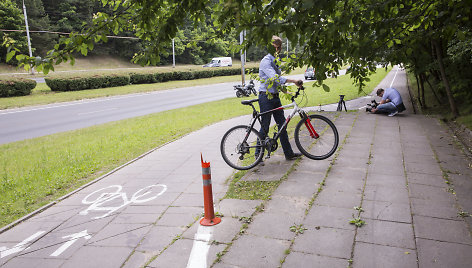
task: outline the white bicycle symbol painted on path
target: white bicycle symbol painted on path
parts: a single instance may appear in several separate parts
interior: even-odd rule
[[[120,185],[112,185],[93,192],[86,196],[82,201],[82,204],[91,205],[86,209],[78,213],[81,215],[87,215],[91,211],[109,211],[101,216],[95,217],[92,219],[98,219],[103,218],[124,207],[132,203],[136,204],[148,202],[156,198],[161,195],[167,190],[167,186],[162,184],[156,184],[147,186],[135,192],[129,200],[125,192],[121,192],[123,187]],[[105,204],[112,202],[114,206]],[[118,200],[120,204],[116,206]]]

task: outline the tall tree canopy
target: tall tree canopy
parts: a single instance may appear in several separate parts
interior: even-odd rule
[[[0,32],[0,38],[1,36],[0,45],[0,62],[7,60],[14,56],[15,50],[11,50],[14,48],[18,50],[16,51],[25,53],[27,50],[27,42],[26,38],[23,33],[19,32]],[[0,29],[13,30],[23,30],[26,28],[22,25],[18,25],[18,21],[24,20],[24,18],[21,10],[15,6],[11,0],[5,0],[0,2],[0,18],[2,18],[0,21]]]
[[[464,46],[470,53],[471,5],[470,0],[387,0],[383,1],[371,0],[346,0],[342,1],[320,0],[265,0],[261,1],[247,0],[192,0],[186,1],[164,0],[148,0],[122,1],[102,0],[103,5],[107,6],[113,13],[97,12],[89,26],[65,39],[61,40],[47,57],[31,59],[23,55],[18,58],[24,63],[33,63],[42,67],[47,71],[56,63],[70,59],[73,52],[80,52],[85,55],[99,42],[107,42],[107,35],[130,32],[147,44],[144,50],[134,56],[135,62],[142,64],[156,64],[174,37],[177,37],[182,26],[191,21],[195,31],[210,21],[217,29],[213,34],[220,37],[246,30],[247,36],[244,46],[247,48],[255,46],[263,47],[268,44],[274,34],[286,36],[292,45],[303,48],[286,61],[287,68],[309,65],[317,69],[317,78],[320,83],[326,78],[327,73],[337,73],[340,67],[347,63],[351,65],[349,72],[361,88],[366,80],[369,73],[374,70],[377,63],[405,63],[417,74],[424,74],[426,69],[443,82],[453,110],[453,88],[448,83],[450,76],[447,70],[454,61],[447,53]]]

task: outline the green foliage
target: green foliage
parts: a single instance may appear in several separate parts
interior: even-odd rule
[[[36,82],[32,80],[28,79],[16,78],[11,78],[7,79],[0,79],[0,97],[4,97],[21,96],[29,95],[31,92],[36,86]]]
[[[39,31],[56,30],[51,24],[50,17],[46,14],[42,0],[25,0],[24,3],[26,8],[28,20],[29,30],[32,31]],[[56,42],[57,36],[56,34],[30,32],[31,43],[33,50],[33,54],[38,55],[45,56],[48,50],[52,49]],[[15,0],[16,6],[21,10],[23,6],[23,0]],[[24,21],[17,21],[17,24],[24,25]]]
[[[24,34],[20,32],[5,32],[1,31],[0,34],[0,62],[8,62],[11,64],[17,62],[13,57],[17,52],[26,53],[27,49],[27,42],[26,38]],[[14,5],[11,0],[2,0],[0,3],[0,29],[17,30],[24,30],[25,28],[24,24],[17,23],[19,22],[25,21],[21,10]]]
[[[471,56],[470,50],[471,6],[469,0],[457,0],[443,1],[439,0],[421,1],[402,0],[381,2],[352,0],[342,1],[312,1],[292,0],[254,1],[242,0],[232,1],[216,0],[166,1],[145,0],[139,1],[122,1],[102,0],[103,7],[94,7],[94,18],[83,27],[75,28],[78,32],[64,38],[44,57],[31,57],[23,56],[16,59],[24,66],[34,65],[46,73],[58,62],[71,60],[76,53],[86,55],[98,45],[108,41],[107,35],[123,34],[136,36],[140,40],[135,42],[141,46],[133,56],[133,61],[143,65],[155,65],[161,62],[169,62],[171,41],[176,41],[176,54],[186,61],[201,63],[216,55],[239,53],[241,48],[266,48],[273,34],[282,35],[297,49],[288,54],[285,69],[289,70],[303,66],[313,66],[316,70],[317,84],[328,90],[322,83],[332,74],[337,75],[342,66],[350,65],[348,72],[362,91],[368,81],[367,77],[374,71],[377,64],[402,63],[419,75],[440,81],[449,101],[453,111],[454,99],[472,98],[470,91],[472,76],[463,65],[470,64]],[[242,47],[237,44],[237,34],[244,30],[248,33]],[[66,0],[63,5],[69,4],[68,13],[75,7],[76,0]],[[64,18],[72,18],[66,14],[62,14]],[[172,78],[163,77],[164,81]]]
[[[357,227],[361,227],[367,223],[359,217],[354,217],[354,216],[353,214],[353,218],[349,220],[349,223],[352,224],[356,225]]]

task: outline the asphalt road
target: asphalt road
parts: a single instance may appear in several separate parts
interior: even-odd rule
[[[139,94],[135,94],[71,102],[40,106],[4,110],[0,112],[0,144],[29,139],[61,132],[73,130],[124,119],[170,110],[236,96],[233,87],[237,82],[215,84],[175,89]],[[303,74],[288,77],[296,79],[304,79]]]

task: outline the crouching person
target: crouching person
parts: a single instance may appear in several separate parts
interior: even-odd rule
[[[388,114],[388,116],[394,116],[402,111],[406,110],[401,97],[400,93],[394,88],[389,88],[385,89],[379,88],[377,91],[377,96],[381,97],[382,99],[378,106],[370,111],[377,114],[381,113],[382,114]]]

